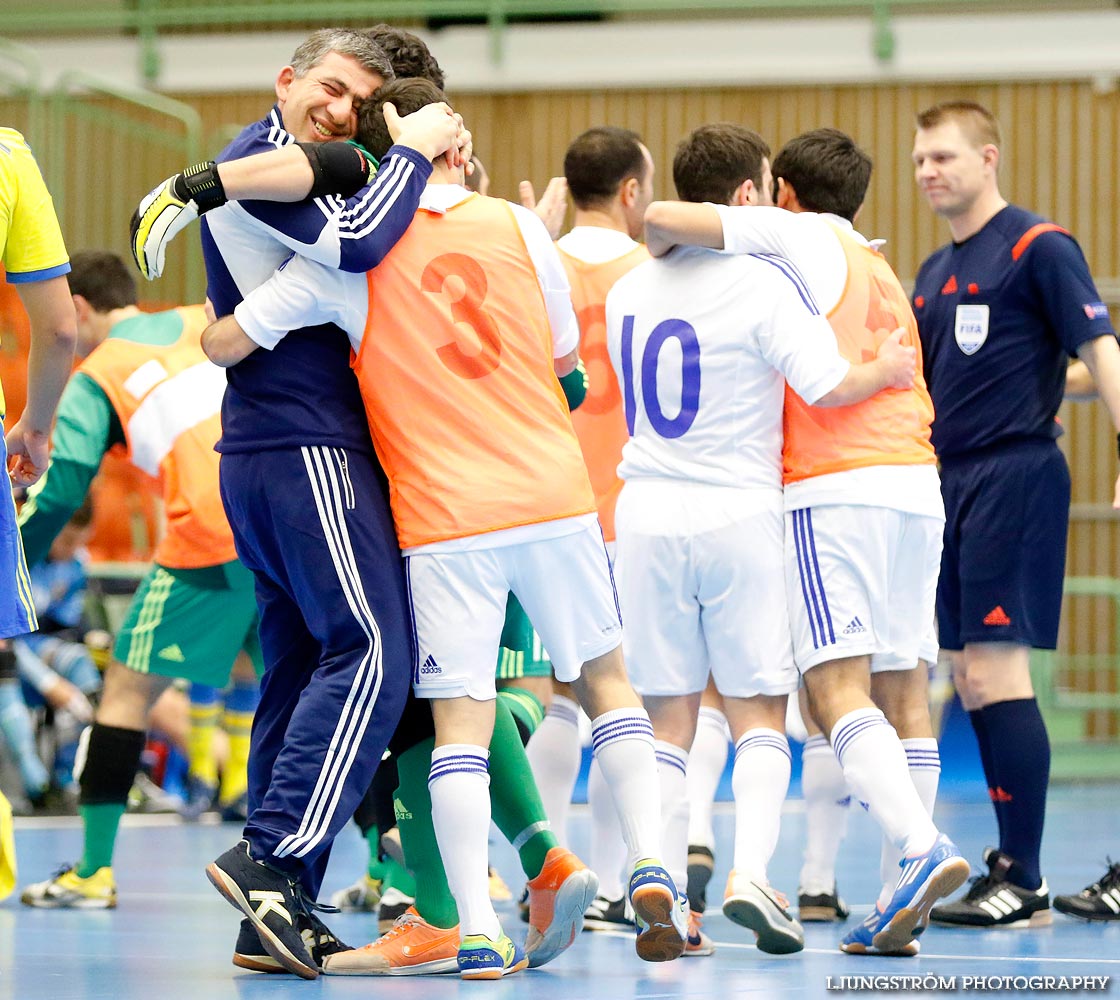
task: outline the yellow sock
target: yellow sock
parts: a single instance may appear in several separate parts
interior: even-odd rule
[[[17,881],[17,871],[11,807],[6,797],[0,791],[0,900],[5,899],[13,890]]]
[[[214,736],[221,709],[218,702],[204,703],[192,702],[190,708],[190,729],[187,743],[189,775],[194,778],[210,786],[216,786],[218,782],[218,773],[213,748]]]
[[[222,772],[219,793],[219,804],[226,805],[236,802],[247,789],[247,768],[253,712],[238,712],[227,709],[223,714],[223,727],[228,736],[229,748],[228,757]]]

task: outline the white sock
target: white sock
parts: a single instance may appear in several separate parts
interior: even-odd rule
[[[910,738],[901,741],[906,754],[909,773],[922,804],[928,815],[932,818],[935,805],[941,767],[937,741],[933,738]],[[880,908],[884,908],[892,895],[899,873],[899,863],[902,856],[884,836],[882,845],[880,873],[883,884],[879,898]]]
[[[607,785],[597,758],[593,757],[588,778],[588,803],[591,819],[591,835],[589,866],[599,877],[599,895],[611,901],[623,898],[625,894],[625,879],[630,873],[624,871],[627,852],[614,800]]]
[[[483,934],[495,940],[501,935],[501,927],[489,897],[487,862],[487,837],[490,821],[488,749],[470,744],[447,744],[434,749],[429,779],[433,823],[450,890],[456,902],[460,919],[460,940],[469,934]]]
[[[715,840],[712,820],[714,799],[727,763],[730,734],[725,716],[717,708],[702,706],[699,711],[696,735],[688,757],[688,765],[686,778],[689,809],[688,845],[703,846],[714,852]]]
[[[592,736],[594,751],[616,806],[627,851],[627,870],[632,869],[638,860],[661,857],[661,805],[657,763],[655,758],[653,730],[647,713],[642,708],[623,708],[609,711],[592,720]]]
[[[851,799],[841,766],[824,734],[808,737],[802,752],[802,787],[806,809],[806,842],[799,882],[799,892],[811,895],[832,893],[836,884],[835,865],[840,846],[846,834]]]
[[[554,695],[546,715],[528,743],[526,753],[552,829],[561,845],[568,845],[567,820],[573,789],[580,769],[581,753],[578,731],[579,706],[569,698]]]
[[[905,753],[894,729],[879,709],[861,708],[843,715],[833,727],[830,741],[842,766],[845,779],[853,794],[862,802],[866,802],[871,813],[887,838],[903,856],[914,856],[930,850],[938,833],[920,799],[909,774]]]
[[[736,745],[732,781],[735,803],[735,823],[734,868],[736,876],[760,884],[768,884],[767,869],[778,840],[782,804],[788,791],[791,769],[791,755],[786,735],[769,728],[755,728],[745,732]]]
[[[672,743],[662,740],[655,740],[655,751],[659,775],[663,822],[662,827],[662,862],[682,895],[687,895],[687,870],[689,811],[686,784],[686,774],[689,756],[688,752]]]

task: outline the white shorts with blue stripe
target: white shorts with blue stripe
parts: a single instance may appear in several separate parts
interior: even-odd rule
[[[827,661],[870,654],[872,672],[915,668],[920,657],[928,656],[942,543],[943,520],[881,507],[829,505],[786,511],[786,584],[795,660],[801,673]]]

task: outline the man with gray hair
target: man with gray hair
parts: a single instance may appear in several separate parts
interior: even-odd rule
[[[222,409],[221,492],[240,556],[255,576],[265,670],[249,759],[249,814],[242,841],[208,866],[207,875],[226,899],[245,914],[234,957],[235,965],[260,971],[288,971],[313,980],[325,955],[345,947],[311,914],[334,838],[360,802],[401,715],[411,675],[410,632],[400,556],[356,381],[349,368],[349,343],[338,329],[294,330],[277,351],[260,353],[230,369]],[[354,137],[359,106],[394,73],[385,54],[361,31],[327,28],[311,34],[276,78],[277,103],[264,119],[249,126],[212,162],[168,180],[141,204],[137,261],[148,276],[159,272],[163,254],[150,255],[142,233],[163,198],[169,215],[192,201],[201,214],[209,298],[218,316],[227,314],[294,251],[343,270],[364,272],[376,266],[410,225],[434,158],[455,147],[459,124],[444,104],[403,122],[373,181],[347,201],[337,196],[340,176],[363,164],[353,146],[333,141]],[[288,146],[311,166],[310,197],[294,204],[226,200],[226,196],[263,197],[246,157]]]

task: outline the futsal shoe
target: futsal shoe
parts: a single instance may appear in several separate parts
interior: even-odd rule
[[[286,969],[266,951],[251,920],[246,917],[241,920],[239,932],[232,959],[232,964],[237,967],[251,971],[266,973],[287,973]]]
[[[949,837],[939,834],[930,850],[920,855],[902,858],[899,863],[901,873],[893,894],[881,916],[879,925],[872,936],[872,944],[881,953],[897,952],[925,930],[936,901],[959,888],[969,876],[969,866]]]
[[[687,937],[682,957],[704,957],[713,954],[715,950],[714,942],[702,931],[702,914],[690,910]]]
[[[633,930],[635,926],[631,910],[625,897],[614,900],[610,900],[599,894],[587,908],[584,915],[584,931],[618,930]]]
[[[268,973],[284,973],[288,971],[265,948],[251,920],[247,917],[242,919],[232,961],[235,966],[253,971]],[[301,937],[316,964],[321,970],[325,961],[336,952],[352,952],[350,946],[338,939],[330,929],[312,913],[302,912],[297,918]]]
[[[459,947],[457,955],[457,963],[461,978],[465,980],[483,980],[498,979],[526,968],[529,963],[523,952],[508,936],[503,933],[495,940],[480,934],[466,936]]]
[[[687,859],[687,894],[691,911],[695,913],[703,913],[706,908],[706,889],[714,871],[714,854],[708,847],[701,845],[689,845]]]
[[[298,917],[305,909],[302,888],[287,874],[251,859],[248,841],[243,840],[206,867],[207,877],[225,899],[250,919],[268,953],[287,971],[306,979],[316,979],[320,970],[301,934]]]
[[[598,886],[598,877],[570,850],[557,846],[549,849],[540,873],[528,882],[529,924],[524,952],[532,969],[542,966],[569,948],[582,929],[585,911],[594,899]]]
[[[488,889],[489,897],[492,902],[507,902],[513,899],[512,892],[500,874],[493,866],[488,866]]]
[[[850,911],[844,900],[840,897],[834,884],[830,892],[811,894],[805,893],[799,887],[798,898],[798,914],[800,922],[843,922],[848,918]]]
[[[732,921],[756,933],[758,950],[770,954],[787,954],[801,951],[804,947],[804,929],[789,913],[789,903],[785,896],[767,884],[761,884],[739,877],[733,870],[728,879],[722,911]]]
[[[379,933],[384,934],[392,929],[397,919],[406,912],[415,902],[414,898],[391,886],[382,894],[378,908],[378,921]]]
[[[895,957],[915,957],[920,953],[920,943],[915,938],[898,949],[891,951],[880,951],[873,943],[874,936],[882,921],[882,913],[874,906],[868,917],[847,934],[842,940],[839,947],[842,952],[855,955],[871,955]]]
[[[663,867],[650,859],[638,863],[629,883],[628,896],[634,912],[637,931],[636,950],[639,957],[648,962],[661,962],[675,960],[683,954],[688,933],[688,900],[678,892],[672,879]]]
[[[966,895],[959,900],[934,908],[930,917],[934,923],[953,926],[992,927],[1022,929],[1049,926],[1052,922],[1048,887],[1044,878],[1038,890],[1024,889],[1007,880],[1014,861],[1011,857],[993,848],[986,848],[983,859],[989,866],[989,874],[974,878]]]
[[[76,867],[60,869],[48,880],[30,885],[20,895],[21,903],[37,908],[60,909],[109,909],[117,907],[117,894],[112,868],[106,865],[85,878],[78,876]]]
[[[364,874],[359,880],[349,887],[335,892],[331,897],[331,905],[344,912],[376,912],[382,899],[382,880],[371,878],[368,874]]]
[[[414,907],[410,908],[398,918],[391,930],[363,948],[337,952],[325,958],[321,970],[328,975],[408,976],[453,973],[459,970],[458,954],[460,946],[458,925],[448,929],[434,927],[422,918]]]
[[[1055,896],[1054,901],[1054,908],[1067,915],[1090,921],[1120,921],[1120,862],[1114,863],[1108,858],[1108,869],[1102,878],[1075,895]]]

